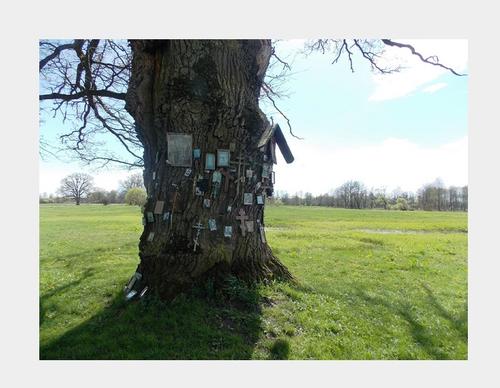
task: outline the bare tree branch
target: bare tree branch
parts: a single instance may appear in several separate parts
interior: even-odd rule
[[[269,88],[266,84],[267,83],[263,83],[262,88],[262,89],[266,95],[266,97],[270,100],[274,107],[286,121],[289,129],[290,134],[294,137],[300,140],[303,140],[303,138],[297,136],[293,133],[290,121],[288,117],[277,107],[276,103],[271,94],[272,94],[271,90]]]
[[[57,57],[62,51],[74,48],[74,44],[64,44],[59,46],[55,46],[54,51],[50,54],[45,57],[41,60],[39,62],[39,71],[41,71],[46,64],[50,61]],[[44,45],[44,42],[40,43]]]
[[[438,57],[434,55],[426,58],[421,54],[415,50],[415,49],[412,45],[396,42],[389,39],[382,39],[382,41],[385,45],[390,46],[409,49],[413,55],[417,56],[422,62],[426,63],[443,68],[458,76],[465,76],[468,74],[460,74],[450,67],[444,65],[440,63]]]
[[[113,98],[123,100],[125,100],[126,93],[120,93],[107,90],[87,90],[72,94],[55,93],[43,94],[39,95],[39,101],[46,100],[61,100],[64,102],[81,99],[82,97],[96,96]]]

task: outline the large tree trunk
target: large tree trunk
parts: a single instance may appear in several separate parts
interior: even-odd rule
[[[264,227],[264,206],[256,204],[255,195],[264,193],[257,185],[261,178],[264,155],[257,147],[260,137],[269,124],[258,105],[259,90],[271,55],[270,41],[262,40],[184,40],[180,41],[132,41],[133,60],[131,81],[127,95],[127,109],[136,121],[136,130],[144,146],[144,179],[148,195],[144,213],[153,212],[159,201],[164,201],[164,205],[153,218],[145,217],[145,227],[139,243],[141,261],[137,271],[142,274],[142,283],[167,300],[207,275],[231,274],[248,281],[280,278],[291,279],[290,273],[272,253],[259,226]],[[235,146],[231,152],[231,161],[242,156],[247,169],[253,169],[255,177],[237,184],[237,172],[230,168],[220,169],[223,174],[230,173],[231,178],[223,175],[219,191],[212,181],[213,171],[205,171],[205,153],[217,153],[217,149],[229,149]],[[192,134],[193,148],[201,148],[201,160],[193,160],[191,175],[185,177],[186,167],[171,166],[167,160],[167,132]],[[250,221],[254,221],[254,231],[243,232],[237,219],[240,209],[244,210]],[[205,195],[196,195],[195,188],[201,176],[210,183]],[[243,205],[244,192],[254,192],[253,205]],[[208,219],[216,219],[217,231],[209,231]],[[232,237],[224,237],[224,226],[232,226]],[[210,207],[204,207],[204,199],[211,199]],[[173,215],[172,219],[163,219],[166,211]],[[199,231],[194,226],[199,222],[204,228]],[[246,175],[241,167],[240,177]]]

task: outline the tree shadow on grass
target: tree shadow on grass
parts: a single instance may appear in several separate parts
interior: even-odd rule
[[[54,296],[62,293],[81,284],[85,280],[90,277],[94,274],[94,270],[88,267],[79,278],[68,283],[64,284],[52,289],[40,296],[39,301],[39,325],[41,326],[44,322],[47,316],[47,305],[50,298]]]
[[[250,359],[262,329],[260,299],[257,289],[248,288],[243,295],[225,297],[221,299],[182,294],[170,303],[165,303],[152,296],[133,302],[125,302],[122,295],[117,295],[108,308],[49,343],[40,348],[40,359],[229,359]]]
[[[436,311],[439,315],[448,321],[451,325],[460,335],[463,341],[468,342],[468,315],[467,304],[465,304],[464,308],[461,314],[457,316],[453,316],[449,311],[445,309],[439,301],[430,287],[426,284],[422,284],[422,286],[426,292],[428,296],[429,303]]]
[[[419,322],[418,316],[418,312],[410,303],[394,304],[381,297],[368,295],[364,290],[357,289],[357,296],[372,304],[380,305],[395,313],[405,320],[409,324],[410,333],[415,341],[428,355],[434,359],[450,359],[450,355],[440,347],[439,339],[426,326]],[[437,309],[442,308],[440,315],[452,321],[451,315],[445,316],[441,304],[440,306],[435,298],[433,307]]]

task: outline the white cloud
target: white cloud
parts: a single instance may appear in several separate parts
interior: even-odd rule
[[[448,71],[439,67],[423,63],[417,57],[412,55],[408,49],[393,47],[388,47],[383,59],[389,64],[400,63],[405,67],[399,72],[386,75],[375,74],[373,78],[375,86],[375,90],[369,98],[372,101],[380,101],[393,99],[403,97],[415,91],[421,86],[431,82],[435,80]],[[453,39],[440,40],[440,39],[423,39],[419,40],[397,40],[397,41],[410,44],[425,57],[437,55],[440,62],[454,69],[459,72],[463,72],[467,67],[468,47],[467,40]]]
[[[451,143],[435,147],[423,147],[404,139],[389,138],[377,144],[356,147],[328,148],[323,145],[290,144],[296,156],[294,164],[287,165],[281,159],[276,167],[276,190],[283,190],[290,193],[301,192],[311,192],[315,194],[325,193],[339,186],[347,180],[359,180],[369,187],[385,187],[389,190],[399,187],[407,191],[415,191],[424,184],[432,182],[438,177],[442,178],[446,185],[466,185],[468,180],[468,151],[467,136]]]
[[[342,147],[329,146],[325,144],[309,144],[292,138],[288,141],[295,156],[295,162],[287,166],[279,153],[279,162],[276,168],[276,190],[284,190],[290,193],[301,192],[310,192],[314,194],[326,193],[348,180],[355,179],[361,181],[370,188],[386,187],[391,190],[399,186],[403,190],[415,191],[424,184],[434,181],[437,177],[441,177],[446,185],[466,185],[468,180],[468,155],[467,136],[450,143],[434,147],[423,147],[404,139],[389,138],[380,143],[362,146]],[[117,189],[120,181],[133,172],[124,170],[111,170],[97,171],[60,165],[56,167],[41,162],[39,192],[55,193],[62,179],[67,175],[77,171],[87,172],[94,177],[95,185],[106,190]]]
[[[443,82],[439,83],[436,83],[428,86],[422,89],[422,92],[429,93],[434,93],[439,90],[447,86],[447,84]]]

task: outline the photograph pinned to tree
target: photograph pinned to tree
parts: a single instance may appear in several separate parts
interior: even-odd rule
[[[215,170],[215,154],[211,153],[207,153],[205,156],[205,170]]]
[[[230,150],[226,149],[218,149],[217,152],[217,166],[220,167],[229,167],[230,165]]]
[[[167,147],[168,151],[167,156],[167,161],[171,166],[188,167],[192,167],[192,135],[188,134],[176,133],[169,132],[171,133],[167,133]]]

